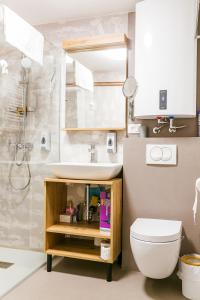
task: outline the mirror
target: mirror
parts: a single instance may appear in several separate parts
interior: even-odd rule
[[[126,104],[124,95],[122,89],[125,79],[126,81],[127,55],[127,51],[126,47],[118,47],[120,48],[115,48],[87,51],[79,51],[74,53],[66,54],[66,67],[67,71],[66,76],[66,109],[65,116],[66,128],[70,129],[71,128],[112,129],[125,129],[126,125]]]
[[[123,93],[126,98],[134,98],[136,92],[137,86],[137,84],[135,78],[130,76],[130,77],[127,78],[124,83],[123,88]]]
[[[137,83],[135,78],[131,76],[129,77],[128,77],[124,83],[123,88],[123,93],[126,98],[128,101],[128,110],[129,120],[130,118],[133,122],[135,120],[134,115],[134,99],[137,89]]]

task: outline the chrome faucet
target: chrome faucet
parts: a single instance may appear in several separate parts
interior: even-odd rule
[[[95,145],[93,144],[91,144],[88,150],[90,153],[90,163],[95,163],[96,161],[96,154]]]

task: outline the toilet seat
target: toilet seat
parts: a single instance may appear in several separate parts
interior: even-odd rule
[[[130,232],[131,237],[139,240],[148,242],[157,243],[163,243],[172,242],[177,240],[181,238],[182,226],[182,222],[180,221],[153,219],[152,219],[139,218],[132,224]]]

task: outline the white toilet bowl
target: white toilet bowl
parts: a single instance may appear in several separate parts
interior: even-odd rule
[[[175,268],[178,261],[181,243],[182,221],[176,221],[153,219],[143,219],[139,218],[132,224],[130,232],[130,240],[132,252],[136,263],[138,268],[143,275],[155,279],[162,279],[167,277],[171,275]]]

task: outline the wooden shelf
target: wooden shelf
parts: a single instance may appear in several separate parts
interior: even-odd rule
[[[124,85],[124,81],[111,81],[107,82],[94,82],[94,86],[99,87],[105,87],[110,86],[117,87],[122,86]],[[85,90],[84,89],[74,83],[69,83],[71,84],[66,84],[66,88],[71,89],[77,90],[81,89]]]
[[[74,179],[60,178],[45,178],[45,182],[56,183],[63,183],[67,184],[68,183],[83,184],[100,185],[114,185],[112,184],[117,183],[122,180],[118,178],[117,178],[109,180],[89,180],[91,179],[85,180]]]
[[[94,241],[83,240],[75,239],[64,239],[66,240],[62,242],[49,249],[46,250],[46,253],[52,255],[66,257],[88,260],[100,262],[109,262],[108,260],[106,261],[102,260],[100,256],[100,248],[95,246],[94,245]]]
[[[128,41],[128,40],[125,34],[113,34],[109,35],[103,35],[92,37],[75,39],[71,40],[65,40],[63,43],[63,48],[69,53],[88,51],[94,51],[115,48],[127,47]]]
[[[121,128],[65,128],[62,130],[67,131],[123,131],[127,128],[123,127]]]
[[[99,223],[95,223],[87,224],[89,223],[70,224],[65,224],[61,223],[63,224],[59,224],[53,225],[51,226],[46,229],[47,232],[56,233],[66,234],[80,236],[89,237],[93,237],[105,239],[110,239],[110,232],[104,232],[99,230]]]

